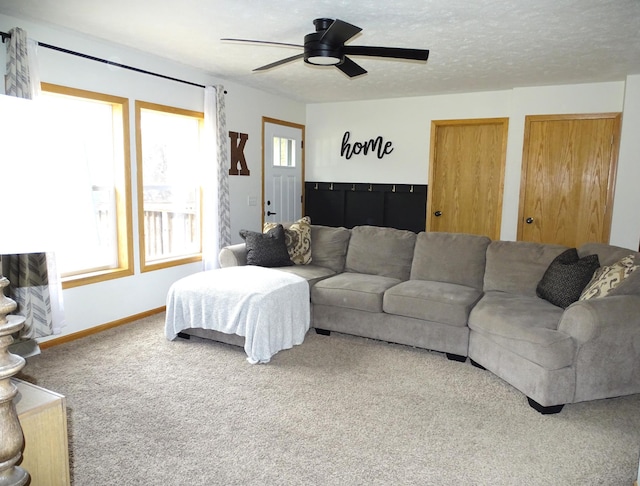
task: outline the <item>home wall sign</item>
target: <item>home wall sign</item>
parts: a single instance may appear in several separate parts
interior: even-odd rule
[[[237,175],[250,176],[250,170],[248,169],[244,153],[244,149],[248,138],[248,134],[230,131],[229,136],[231,140],[231,147],[229,175]],[[240,168],[237,168],[239,164]]]
[[[354,155],[362,154],[367,156],[369,152],[376,154],[378,159],[382,159],[386,155],[392,153],[394,149],[391,141],[384,141],[383,137],[379,136],[374,139],[370,139],[363,142],[356,142],[350,143],[349,140],[351,135],[349,131],[345,131],[342,139],[341,156],[346,158],[348,160]]]

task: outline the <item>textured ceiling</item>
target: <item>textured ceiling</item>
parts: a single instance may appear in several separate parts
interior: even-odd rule
[[[0,0],[0,13],[56,25],[146,51],[202,69],[218,77],[308,103],[507,89],[515,87],[624,80],[628,74],[640,74],[640,0],[391,0],[387,2],[362,2],[354,0],[317,0],[310,2],[295,0],[179,0]],[[237,44],[219,41],[223,36],[302,44],[304,35],[314,31],[312,20],[319,17],[339,18],[364,29],[350,44],[431,49],[429,61],[424,63],[357,57],[352,58],[369,72],[351,80],[334,67],[313,67],[299,60],[264,72],[253,73],[252,69],[302,52],[294,48]]]

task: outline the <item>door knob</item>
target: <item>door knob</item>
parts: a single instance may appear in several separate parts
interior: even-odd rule
[[[269,211],[267,211],[267,216],[276,215],[277,213]]]
[[[534,220],[533,218],[529,217],[526,219],[526,223],[528,224],[532,224]]]
[[[435,211],[434,214],[436,217],[440,217],[442,214],[442,212],[440,211]]]

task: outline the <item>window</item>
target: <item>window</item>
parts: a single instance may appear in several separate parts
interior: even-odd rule
[[[56,141],[47,151],[60,176],[55,181],[58,197],[53,203],[60,217],[57,226],[60,243],[56,249],[56,262],[66,288],[132,274],[133,257],[130,243],[132,234],[130,193],[128,99],[98,93],[43,83],[40,101],[46,128],[51,132],[47,139]]]
[[[273,165],[276,167],[295,167],[295,140],[276,136],[273,136]]]
[[[141,267],[145,271],[201,260],[201,146],[200,137],[205,118],[202,113],[149,103],[136,101],[137,166],[138,170],[138,200]]]

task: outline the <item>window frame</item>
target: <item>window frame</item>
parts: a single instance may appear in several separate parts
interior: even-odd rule
[[[130,141],[129,102],[127,98],[86,90],[42,82],[41,87],[42,92],[50,93],[102,102],[112,105],[115,125],[117,116],[122,127],[121,144],[122,156],[121,163],[114,164],[116,176],[116,183],[114,187],[115,197],[116,221],[117,266],[111,268],[88,269],[79,273],[61,276],[62,288],[66,289],[134,275],[134,260],[132,238],[133,232],[132,215]],[[120,152],[119,145],[114,151]]]
[[[199,240],[200,251],[192,254],[174,257],[169,257],[147,263],[146,246],[146,239],[144,223],[144,184],[141,117],[143,109],[190,117],[199,119],[200,135],[204,128],[204,113],[172,106],[136,100],[135,105],[136,160],[137,176],[138,233],[139,241],[140,268],[142,273],[202,261],[203,227],[203,194],[202,185],[198,186],[199,196],[199,216],[198,220],[200,241]]]
[[[273,135],[272,142],[274,142],[272,167],[282,169],[288,169],[286,168],[296,169],[296,140],[279,135]],[[279,156],[278,158],[281,163],[282,159],[282,147],[284,141],[286,147],[285,158],[288,163],[284,165],[280,163],[276,164],[275,162],[276,158],[275,156],[277,151]],[[276,138],[278,147],[276,148]]]

